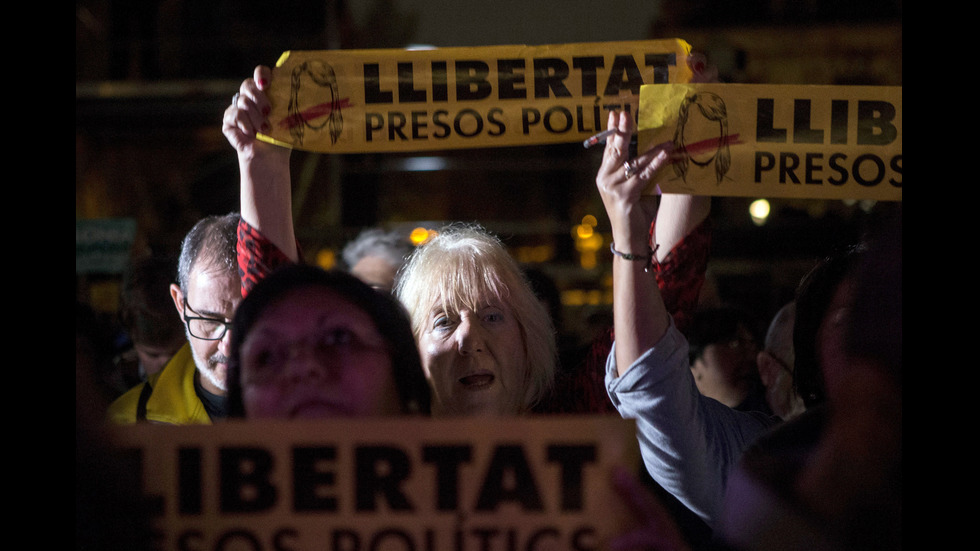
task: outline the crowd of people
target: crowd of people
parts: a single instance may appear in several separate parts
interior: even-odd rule
[[[454,224],[441,229],[434,239],[417,248],[376,228],[368,230],[344,250],[345,270],[326,270],[305,264],[292,222],[290,150],[256,139],[268,127],[270,68],[258,66],[224,113],[223,131],[239,160],[241,202],[236,212],[202,219],[183,241],[168,301],[174,308],[158,340],[167,362],[144,361],[130,388],[107,408],[112,423],[208,424],[227,418],[326,418],[371,416],[480,417],[566,413],[612,414],[635,420],[644,471],[620,475],[615,481],[637,513],[637,528],[612,544],[618,549],[900,549],[901,543],[901,205],[859,246],[829,257],[804,278],[794,301],[778,312],[764,337],[754,334],[739,310],[698,310],[711,242],[710,197],[643,194],[651,177],[679,155],[668,143],[631,158],[629,144],[635,125],[629,113],[610,112],[608,138],[595,182],[612,229],[613,323],[575,363],[559,354],[554,315],[499,239],[478,225]],[[174,338],[173,321],[183,326],[182,338]],[[133,337],[157,333],[133,329]]]

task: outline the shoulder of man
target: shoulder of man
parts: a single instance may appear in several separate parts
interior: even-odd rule
[[[117,424],[130,424],[142,421],[158,422],[172,424],[184,424],[192,422],[208,422],[205,412],[202,418],[203,406],[195,395],[193,386],[195,369],[189,346],[186,342],[161,371],[151,377],[148,381],[129,390],[109,406],[108,415],[110,421]]]
[[[138,412],[141,407],[145,408],[145,404],[153,390],[153,384],[157,377],[155,375],[148,381],[139,384],[130,389],[111,403],[107,410],[107,415],[108,419],[111,423],[120,425],[133,424],[139,420],[139,416]]]

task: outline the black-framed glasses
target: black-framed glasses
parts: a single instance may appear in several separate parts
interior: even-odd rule
[[[193,309],[189,309],[185,300],[183,318],[190,335],[201,340],[221,340],[224,336],[232,323],[223,319],[197,316],[187,316],[188,310],[196,314]]]

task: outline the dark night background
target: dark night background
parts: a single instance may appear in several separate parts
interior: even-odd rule
[[[220,131],[221,114],[243,78],[258,64],[272,65],[284,50],[347,48],[396,48],[414,44],[457,46],[683,38],[717,65],[725,82],[902,85],[902,2],[851,0],[787,2],[781,0],[629,2],[525,1],[471,2],[440,0],[282,0],[275,2],[218,0],[167,0],[149,1],[85,0],[76,2],[76,222],[106,219],[134,221],[136,229],[130,255],[175,252],[183,235],[200,216],[238,209],[237,161]],[[601,232],[605,218],[593,183],[599,155],[576,144],[439,152],[445,167],[436,171],[413,171],[410,154],[333,156],[293,153],[294,207],[299,239],[308,259],[326,261],[364,226],[409,227],[423,221],[477,220],[503,237],[518,259],[536,265],[554,278],[563,293],[567,331],[585,333],[588,319],[608,312],[609,258],[600,251],[596,268],[582,267],[571,230],[587,213],[597,216]],[[850,201],[772,200],[772,214],[763,226],[754,224],[748,214],[749,199],[717,198],[713,202],[714,241],[705,302],[730,302],[747,307],[764,323],[790,296],[801,275],[836,244],[854,239],[875,205]],[[107,314],[117,306],[119,272],[79,270],[76,262],[76,297]]]

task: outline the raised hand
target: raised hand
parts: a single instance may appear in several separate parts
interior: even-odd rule
[[[288,158],[290,149],[272,145],[257,139],[257,133],[267,133],[270,129],[268,117],[272,106],[265,92],[272,81],[272,70],[265,66],[257,66],[254,71],[253,77],[243,80],[238,93],[233,97],[231,105],[225,110],[222,122],[222,131],[226,138],[239,154],[248,158],[264,155],[273,155]]]
[[[643,194],[650,180],[668,161],[671,148],[670,143],[657,146],[633,159],[629,159],[629,144],[633,131],[633,123],[630,113],[611,111],[606,128],[617,130],[607,139],[602,161],[596,177],[596,184],[611,224],[614,242],[617,250],[632,254],[647,254],[649,246],[649,227],[656,210],[656,197]]]

